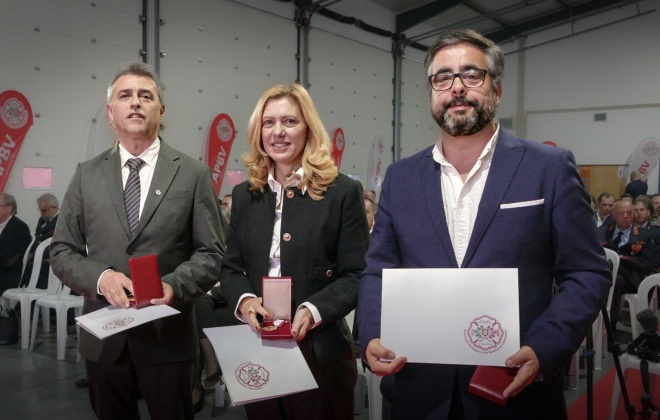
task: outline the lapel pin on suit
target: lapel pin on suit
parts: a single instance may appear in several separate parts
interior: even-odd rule
[[[156,195],[160,196],[161,195],[161,191],[158,189],[155,191]]]

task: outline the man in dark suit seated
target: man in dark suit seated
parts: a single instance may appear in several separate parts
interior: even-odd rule
[[[35,240],[32,244],[24,272],[21,281],[21,286],[28,286],[32,272],[35,252],[37,247],[45,240],[53,236],[59,213],[59,203],[57,199],[53,194],[45,193],[40,196],[37,200],[38,209],[41,215],[38,220],[35,232]],[[49,258],[49,249],[44,250],[37,287],[43,289],[47,288],[50,267]]]
[[[599,229],[603,246],[617,252],[620,257],[620,263],[611,301],[610,318],[614,331],[618,320],[621,297],[623,293],[636,293],[641,281],[653,271],[654,241],[650,230],[641,228],[633,224],[633,204],[623,201],[617,201],[614,206],[612,213],[615,223],[608,225],[603,225]]]
[[[652,224],[651,221],[651,216],[653,213],[653,205],[650,199],[646,196],[640,194],[633,202],[633,223],[643,229],[650,231],[653,237],[654,243],[653,267],[655,272],[660,272],[660,227]]]
[[[6,193],[0,193],[0,296],[8,289],[17,287],[21,278],[22,264],[24,254],[31,241],[31,237],[29,227],[23,221],[16,217],[17,209],[16,201],[13,195]]]

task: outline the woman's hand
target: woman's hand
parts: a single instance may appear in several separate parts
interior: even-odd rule
[[[291,330],[293,338],[297,341],[300,341],[305,338],[306,334],[315,324],[313,316],[309,309],[305,307],[303,307],[296,312],[292,325]]]
[[[245,297],[240,303],[238,308],[241,316],[250,326],[253,331],[257,333],[261,333],[261,326],[257,318],[257,314],[261,314],[265,320],[269,318],[269,314],[262,305],[262,297]]]

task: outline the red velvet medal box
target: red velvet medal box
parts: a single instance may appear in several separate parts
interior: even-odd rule
[[[473,375],[469,384],[469,391],[504,407],[507,401],[503,396],[503,392],[512,382],[518,370],[517,368],[512,368],[488,366],[478,366]]]
[[[159,270],[157,255],[150,255],[139,257],[129,259],[129,266],[131,277],[133,284],[133,295],[129,297],[131,307],[141,308],[150,305],[150,300],[164,297]]]
[[[262,305],[268,312],[270,316],[269,319],[264,319],[262,325],[261,338],[265,340],[290,340],[293,338],[291,332],[291,314],[292,308],[291,297],[292,281],[291,277],[262,277]],[[283,321],[277,326],[275,325],[277,321]]]

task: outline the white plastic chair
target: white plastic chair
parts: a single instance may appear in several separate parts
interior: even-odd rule
[[[24,254],[22,265],[21,278],[21,280],[25,271],[30,252],[30,250],[34,243],[36,239],[36,236],[33,236],[31,241],[26,250]]]
[[[52,238],[48,238],[39,244],[35,251],[33,263],[33,270],[27,287],[7,289],[3,294],[2,297],[11,301],[16,301],[20,302],[21,308],[21,349],[28,349],[29,345],[30,331],[30,319],[32,312],[31,302],[49,293],[54,293],[57,289],[57,283],[49,282],[47,289],[40,289],[36,288],[37,284],[44,251],[47,246],[49,246]],[[44,330],[48,331],[50,327],[48,314],[44,314]]]
[[[356,413],[361,413],[364,407],[364,398],[365,380],[369,405],[369,420],[382,420],[382,395],[380,391],[380,386],[381,378],[362,366],[362,359],[356,358],[358,377],[356,384],[355,395]],[[352,333],[355,311],[351,311],[345,318]]]
[[[595,360],[594,367],[597,371],[602,369],[602,361],[607,345],[607,341],[603,339],[606,335],[606,330],[603,324],[603,317],[600,311],[596,320],[592,326],[592,331],[594,340]],[[605,249],[606,256],[607,260],[612,262],[612,286],[610,287],[606,304],[606,309],[609,315],[611,305],[613,292],[620,260],[618,254],[613,250],[609,249]]]
[[[634,340],[640,333],[639,325],[636,319],[636,316],[641,310],[649,308],[648,299],[649,299],[648,295],[651,289],[655,286],[660,286],[660,273],[658,274],[654,274],[647,277],[641,282],[638,288],[638,293],[634,294],[624,294],[623,297],[628,304],[631,324],[630,331]],[[657,300],[652,309],[657,310]],[[647,281],[643,291],[642,292],[642,287]],[[622,329],[627,331],[625,325]],[[648,279],[652,279],[648,283]],[[642,307],[639,303],[643,303]]]
[[[60,285],[56,293],[39,297],[35,303],[35,312],[32,323],[32,328],[30,344],[30,350],[33,351],[35,342],[39,315],[38,307],[46,309],[52,308],[56,310],[57,328],[57,360],[64,360],[65,356],[67,333],[67,313],[70,308],[75,308],[76,316],[81,316],[84,299],[82,296],[71,295],[69,287],[63,285],[54,274],[51,267],[49,271],[49,283],[53,281]],[[80,355],[78,355],[78,362],[80,359]]]

